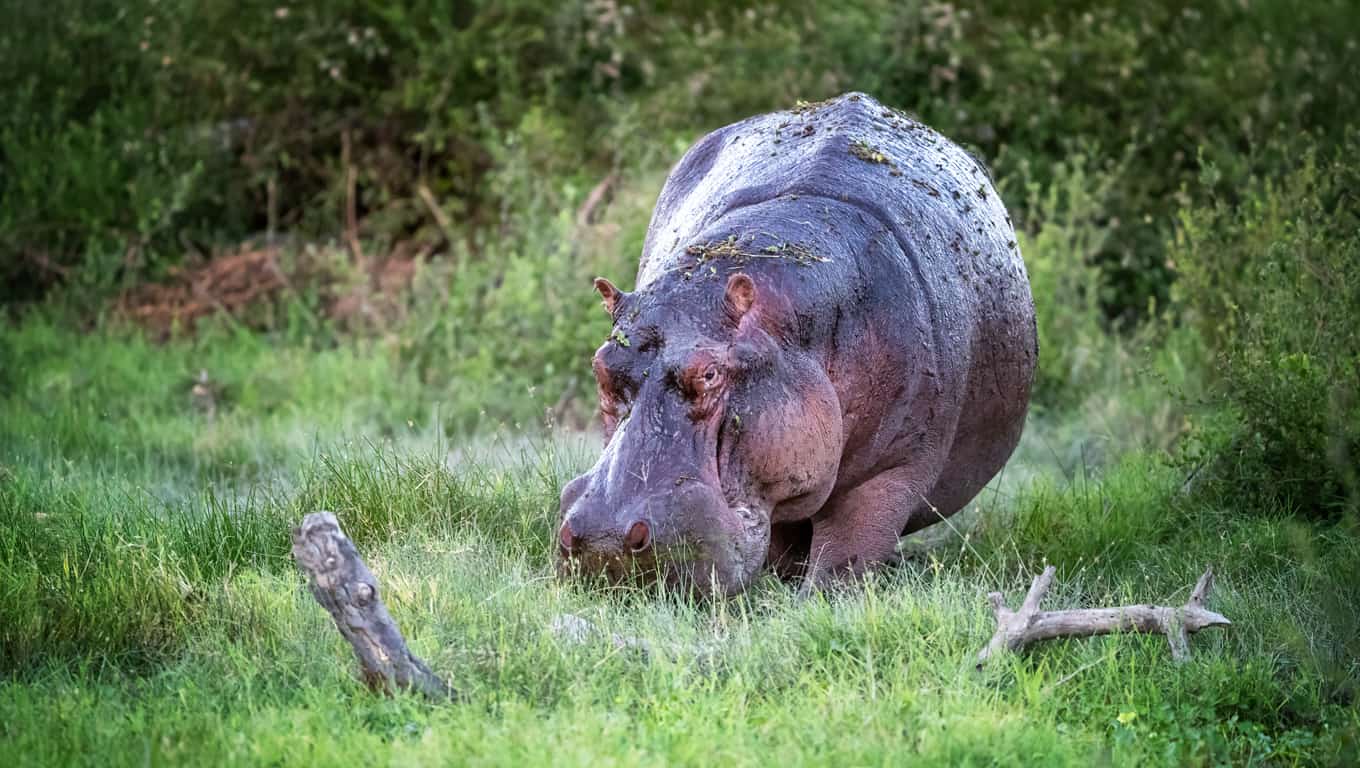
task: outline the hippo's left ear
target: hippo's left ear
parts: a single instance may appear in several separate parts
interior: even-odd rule
[[[602,277],[597,277],[594,281],[594,288],[601,295],[604,306],[611,316],[615,315],[618,307],[627,294],[619,289],[610,281]]]
[[[737,273],[728,278],[724,303],[724,307],[727,315],[734,324],[739,323],[756,301],[756,291],[753,280],[744,273]]]

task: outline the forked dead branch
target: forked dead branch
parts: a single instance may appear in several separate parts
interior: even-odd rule
[[[1019,610],[1014,612],[1006,606],[1000,592],[988,594],[997,622],[997,630],[989,643],[977,655],[977,665],[980,670],[990,658],[1007,651],[1017,651],[1034,642],[1063,637],[1081,637],[1124,632],[1166,635],[1174,659],[1179,662],[1189,659],[1188,635],[1205,628],[1230,626],[1231,622],[1224,615],[1205,609],[1204,604],[1213,583],[1212,569],[1208,569],[1199,579],[1187,603],[1181,607],[1167,607],[1141,604],[1109,608],[1040,611],[1038,607],[1052,584],[1056,569],[1050,564],[1033,582]]]

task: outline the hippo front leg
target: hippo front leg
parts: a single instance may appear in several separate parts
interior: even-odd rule
[[[809,591],[829,586],[837,582],[856,577],[885,564],[899,562],[898,544],[901,534],[915,514],[932,514],[920,490],[922,484],[919,471],[913,472],[911,468],[894,468],[883,472],[852,488],[834,494],[812,520],[812,538],[803,590]]]

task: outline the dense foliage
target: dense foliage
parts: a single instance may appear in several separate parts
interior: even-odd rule
[[[999,2],[972,8],[937,2],[758,3],[475,0],[244,2],[153,0],[58,2],[18,4],[0,39],[0,89],[7,107],[0,121],[0,272],[5,298],[32,296],[56,281],[101,290],[158,275],[188,254],[269,230],[334,235],[352,172],[366,235],[391,240],[434,226],[417,192],[423,184],[439,202],[472,248],[518,204],[520,176],[501,181],[508,167],[521,167],[554,204],[571,204],[611,168],[632,172],[674,159],[676,143],[741,116],[858,88],[918,114],[948,135],[976,146],[1003,177],[1025,166],[1040,178],[1079,148],[1130,159],[1102,214],[1112,233],[1095,256],[1103,267],[1101,304],[1111,313],[1136,318],[1153,298],[1164,302],[1169,280],[1163,247],[1176,205],[1199,198],[1197,153],[1225,167],[1274,168],[1258,151],[1264,139],[1309,131],[1323,144],[1335,140],[1360,103],[1348,79],[1360,66],[1360,8],[1350,2],[1156,2],[1117,7],[1089,3]]]
[[[1322,154],[1310,151],[1294,160],[1294,168],[1281,177],[1251,177],[1239,190],[1240,199],[1186,211],[1172,253],[1180,273],[1187,319],[1194,321],[1215,352],[1211,404],[1227,406],[1233,417],[1227,430],[1209,420],[1189,446],[1203,454],[1218,495],[1241,499],[1254,506],[1284,505],[1313,514],[1336,516],[1341,510],[1360,511],[1360,353],[1360,170],[1355,161],[1360,137],[1353,137],[1341,150]],[[1211,177],[1219,171],[1210,165],[1204,172]]]

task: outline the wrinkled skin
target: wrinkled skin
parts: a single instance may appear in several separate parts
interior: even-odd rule
[[[616,324],[593,359],[606,443],[598,464],[563,488],[559,562],[565,572],[648,575],[702,593],[734,594],[748,586],[764,567],[815,586],[895,560],[898,538],[957,512],[999,471],[1020,439],[1038,352],[1032,298],[1010,220],[986,172],[970,155],[935,132],[861,94],[849,94],[821,104],[752,118],[710,133],[689,150],[664,185],[648,232],[635,291],[627,294],[601,278],[595,284]]]

